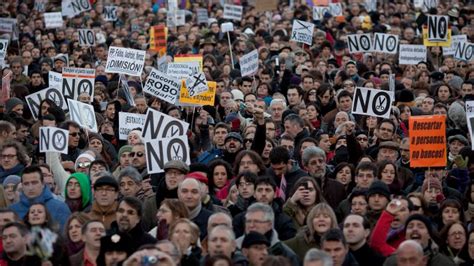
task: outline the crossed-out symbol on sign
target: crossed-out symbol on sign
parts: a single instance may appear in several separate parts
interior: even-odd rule
[[[311,32],[312,31],[308,28],[311,26],[308,26],[301,22],[297,20],[295,21],[303,27],[298,28],[298,30],[303,29],[307,30],[310,34]]]

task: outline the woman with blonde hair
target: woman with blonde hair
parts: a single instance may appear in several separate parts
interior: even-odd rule
[[[200,234],[200,230],[198,226],[190,220],[186,218],[182,218],[177,220],[171,225],[169,233],[169,240],[175,244],[179,249],[181,254],[183,254],[181,258],[181,265],[199,265],[200,260],[202,255],[202,251],[200,245],[199,238]]]

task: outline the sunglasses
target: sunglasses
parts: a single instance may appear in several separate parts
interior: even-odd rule
[[[423,207],[419,206],[413,205],[413,209],[414,211],[418,211]]]
[[[357,137],[357,139],[356,137],[357,141],[368,141],[368,138],[362,137]]]
[[[244,139],[244,143],[252,143],[253,141],[253,139]]]
[[[68,135],[75,137],[79,136],[79,133],[77,132],[73,132],[75,133],[71,133]]]
[[[76,168],[88,168],[91,164],[91,162],[80,162],[76,164]]]
[[[468,68],[468,65],[464,64],[456,66],[459,68]]]
[[[144,155],[144,153],[142,152],[130,152],[129,155],[131,157],[135,157],[136,154],[137,156],[138,157],[143,157]]]

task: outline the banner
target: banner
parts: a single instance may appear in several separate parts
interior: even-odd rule
[[[86,93],[90,96],[90,100],[92,103],[94,95],[95,75],[95,69],[82,68],[78,68],[64,67],[63,69],[62,76],[63,80],[62,85],[62,91],[64,98],[69,99],[77,100],[79,95]]]
[[[188,123],[152,109],[153,108],[148,108],[145,118],[145,122],[143,127],[142,136],[143,140],[149,140],[165,138],[180,136],[186,135],[189,125]]]
[[[454,58],[456,59],[468,61],[468,62],[474,60],[474,44],[472,43],[463,42],[459,43],[455,51]]]
[[[153,68],[148,77],[143,89],[144,92],[163,100],[171,104],[175,104],[178,97],[181,86],[181,80],[169,77],[164,73],[158,70]]]
[[[7,53],[8,41],[9,40],[4,39],[0,39],[0,59],[4,59]]]
[[[399,39],[398,35],[388,34],[379,33],[375,33],[373,50],[374,52],[378,52],[390,54],[396,54],[398,51]]]
[[[451,37],[451,45],[448,47],[443,47],[443,55],[445,56],[450,55],[454,55],[459,43],[463,42],[467,42],[467,35],[455,35]]]
[[[93,30],[89,29],[80,29],[78,30],[79,36],[79,42],[80,46],[83,46],[90,47],[95,45],[95,35]]]
[[[305,43],[305,44],[312,45],[312,41],[314,28],[314,24],[303,21],[302,21],[295,19],[293,23],[291,38],[291,40],[298,42]]]
[[[40,111],[40,104],[42,100],[47,99],[51,100],[59,107],[64,111],[68,111],[68,105],[59,88],[50,87],[45,89],[44,89],[35,93],[30,94],[25,97],[25,100],[31,112],[33,118],[37,121]]]
[[[199,95],[192,97],[189,94],[184,83],[184,81],[180,91],[179,104],[177,105],[196,105],[194,106],[214,105],[216,90],[217,83],[212,81],[208,81],[207,83],[209,89],[205,92]]]
[[[94,109],[92,105],[69,99],[67,99],[69,110],[70,118],[77,123],[83,128],[96,133],[98,132],[98,127],[95,114]]]
[[[145,116],[144,114],[140,114],[124,112],[119,112],[119,139],[122,140],[127,140],[127,139],[129,132],[137,128],[143,129],[143,128],[145,121]]]
[[[349,53],[361,53],[372,52],[372,39],[371,34],[350,34],[352,35],[347,35],[347,40],[349,51]]]
[[[256,49],[251,52],[241,57],[240,56],[239,62],[241,71],[241,75],[242,77],[247,76],[251,76],[256,74],[258,70],[259,63],[258,50]]]
[[[445,167],[447,162],[446,137],[446,116],[412,116],[409,118],[410,146],[410,167]]]
[[[70,131],[55,127],[40,127],[39,144],[39,148],[41,153],[46,152],[58,152],[64,154],[68,154],[68,144],[69,132]]]
[[[49,87],[56,88],[59,90],[62,90],[62,75],[63,74],[52,71],[49,71],[48,74],[48,83]]]
[[[111,46],[109,49],[108,55],[105,72],[108,73],[114,73],[125,74],[133,76],[140,76],[144,67],[146,51],[139,50],[135,49],[116,47]]]
[[[47,13],[44,13],[45,27],[48,29],[60,28],[63,27],[63,21],[61,12],[51,12]]]
[[[68,18],[72,18],[80,14],[85,11],[91,10],[92,8],[91,2],[88,0],[62,0],[62,14],[63,16],[67,16]]]
[[[160,173],[164,172],[164,165],[168,162],[172,160],[177,160],[185,162],[188,166],[190,163],[190,148],[188,143],[188,139],[186,135],[181,135],[181,136],[152,140],[145,141],[145,151],[147,163],[147,170],[148,174]]]
[[[104,6],[103,15],[104,20],[107,21],[112,21],[112,22],[117,20],[117,7],[115,6]]]
[[[166,54],[167,46],[167,28],[163,24],[159,25],[150,27],[150,50],[158,52],[160,57]]]
[[[400,45],[399,54],[399,64],[402,65],[416,65],[420,62],[422,61],[426,62],[427,56],[427,49],[425,46],[421,45],[412,45],[402,44]]]
[[[226,4],[224,6],[224,11],[223,18],[225,19],[241,21],[242,17],[243,7],[238,5],[234,5]]]
[[[396,98],[393,91],[377,90],[377,89],[357,87],[354,93],[354,98],[352,108],[352,114],[358,114],[385,118],[389,118],[392,104],[392,100]]]

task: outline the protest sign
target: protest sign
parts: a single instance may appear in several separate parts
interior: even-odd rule
[[[314,24],[299,20],[295,19],[293,23],[292,29],[291,40],[298,42],[304,43],[310,45],[312,44],[313,33],[314,29]]]
[[[377,10],[377,0],[365,0],[365,6],[367,11],[372,12],[376,12]]]
[[[446,142],[446,116],[440,115],[442,116],[412,116],[409,118],[410,158],[410,167],[442,167],[446,166],[447,159]]]
[[[343,9],[341,3],[329,3],[330,11],[331,15],[336,16],[342,16],[343,14]]]
[[[34,7],[33,9],[38,12],[43,13],[44,13],[46,9],[46,5],[48,1],[49,0],[35,0],[34,3]]]
[[[78,30],[79,36],[79,42],[80,46],[85,46],[90,47],[95,45],[95,35],[93,30],[89,29],[80,29]]]
[[[157,69],[162,72],[165,73],[167,73],[168,64],[167,57],[165,54],[157,59]]]
[[[104,6],[103,15],[104,20],[107,21],[116,21],[117,19],[117,7],[115,6]]]
[[[472,114],[474,115],[474,101],[467,101],[465,102],[466,112],[466,116],[468,116]]]
[[[410,45],[402,44],[400,45],[399,54],[399,64],[402,65],[417,65],[419,62],[424,61],[425,63],[427,56],[427,49],[425,46],[421,45]]]
[[[459,43],[455,51],[454,58],[461,60],[470,61],[474,60],[474,43],[462,42],[460,43]]]
[[[449,17],[447,16],[429,15],[427,20],[428,30],[428,41],[433,42],[442,42],[447,41],[448,37],[448,25]]]
[[[192,73],[197,73],[198,71],[202,71],[203,61],[203,57],[202,55],[188,54],[179,54],[174,57],[174,62],[176,63],[180,63],[197,62],[199,65],[199,67],[200,68],[192,70],[195,71]]]
[[[128,104],[131,106],[135,106],[134,98],[132,97],[128,83],[127,77],[123,74],[119,74],[119,91],[124,93],[122,94],[124,94]]]
[[[0,59],[4,59],[6,55],[8,44],[8,40],[4,39],[0,39]]]
[[[72,120],[79,124],[81,127],[93,132],[98,133],[98,127],[97,123],[94,109],[92,105],[69,99],[67,99],[69,109],[69,113]]]
[[[330,7],[328,6],[313,6],[313,20],[317,21],[322,20],[323,20],[325,14],[327,13],[331,14]]]
[[[62,3],[62,15],[69,17],[67,18],[72,18],[82,13],[82,12],[90,10],[92,7],[91,2],[88,0],[63,0]]]
[[[395,99],[394,92],[392,91],[379,90],[370,88],[357,87],[354,93],[354,98],[352,108],[352,114],[358,114],[386,118],[390,118],[390,112],[392,104],[392,100]]]
[[[119,139],[122,140],[127,140],[128,135],[131,130],[138,128],[143,128],[145,121],[145,116],[144,114],[140,114],[124,112],[119,112]]]
[[[175,104],[181,87],[181,80],[169,77],[164,73],[156,69],[152,69],[150,73],[143,89],[144,92],[161,99],[171,104]]]
[[[251,76],[256,74],[258,70],[259,63],[258,59],[258,50],[256,49],[251,52],[241,57],[240,56],[239,62],[241,71],[241,75],[242,77],[247,76]]]
[[[202,8],[198,8],[196,9],[197,17],[197,23],[200,24],[207,24],[209,19],[208,15],[208,11],[206,9]]]
[[[225,4],[224,7],[224,11],[223,18],[225,19],[241,21],[242,17],[243,7],[238,5]]]
[[[39,148],[41,153],[46,152],[59,152],[63,154],[68,154],[68,144],[69,132],[70,131],[55,127],[40,127]]]
[[[56,88],[59,90],[62,90],[62,78],[63,80],[62,75],[63,74],[52,71],[49,71],[48,74],[48,81],[49,87]]]
[[[79,68],[64,67],[62,75],[62,91],[64,98],[69,99],[77,100],[79,95],[83,93],[87,93],[90,97],[90,101],[92,101],[94,96],[95,74],[95,69]]]
[[[428,31],[427,27],[423,27],[422,29],[423,45],[429,47],[434,46],[449,47],[451,46],[452,38],[451,33],[452,35],[452,30],[449,28],[448,27],[447,34],[447,41],[437,41],[439,42],[434,41],[430,41],[428,38]]]
[[[391,34],[375,33],[373,49],[374,52],[378,52],[390,54],[396,54],[398,51],[399,38],[398,35]]]
[[[184,81],[182,86],[180,91],[179,104],[177,105],[193,105],[197,106],[210,105],[214,105],[216,90],[217,83],[212,81],[208,81],[207,83],[209,89],[205,92],[199,95],[192,97],[189,95],[188,91],[185,86]]]
[[[164,172],[164,165],[168,162],[172,160],[177,160],[185,162],[188,166],[190,163],[190,149],[186,134],[181,136],[154,140],[145,141],[145,151],[147,163],[147,172],[151,174]]]
[[[472,106],[474,103],[474,101],[471,101],[470,106],[471,104],[470,112],[467,112],[466,110],[466,117],[468,128],[470,138],[470,142],[473,143],[474,143],[474,130],[473,132],[474,126],[474,114]],[[471,150],[474,150],[474,145],[471,145]],[[467,106],[467,103],[466,104]]]
[[[105,72],[108,73],[114,73],[125,74],[133,76],[140,76],[144,67],[146,51],[139,50],[135,49],[116,47],[113,46],[109,48],[108,55]]]
[[[185,82],[186,82],[186,87],[190,96],[192,97],[200,94],[208,90],[208,87],[206,78],[204,74],[205,73],[199,72],[187,78]]]
[[[450,55],[454,55],[457,47],[459,43],[463,42],[467,42],[467,35],[455,35],[451,37],[451,45],[448,47],[443,47],[443,55],[445,56]]]
[[[48,29],[60,28],[63,27],[63,21],[61,12],[51,12],[47,13],[44,13],[45,27]]]
[[[153,108],[148,108],[146,115],[143,129],[142,134],[142,138],[145,140],[149,140],[181,136],[186,134],[189,127],[188,123],[152,109]]]
[[[0,32],[5,33],[12,33],[17,22],[16,18],[0,18]]]
[[[167,74],[168,77],[171,77],[180,80],[185,79],[191,75],[192,75],[199,72],[199,63],[197,62],[188,62],[184,63],[168,63]]]
[[[61,92],[59,88],[50,87],[24,97],[29,108],[34,119],[37,121],[40,110],[40,105],[41,101],[45,99],[49,99],[53,101],[59,107],[66,112],[68,109],[67,103]]]
[[[349,53],[357,53],[372,52],[372,39],[371,34],[353,34],[351,35],[347,35],[347,40],[349,51]]]
[[[234,26],[232,22],[225,22],[227,23],[222,23],[221,26],[221,30],[223,33],[230,32],[234,31]]]
[[[257,12],[261,12],[277,10],[279,1],[277,0],[257,0],[254,5],[255,7],[255,11]]]
[[[159,52],[159,55],[162,56],[166,54],[167,44],[167,29],[164,24],[160,24],[160,25],[150,27],[150,50],[154,51]]]

